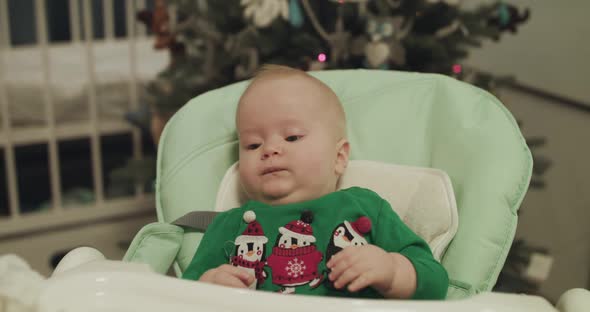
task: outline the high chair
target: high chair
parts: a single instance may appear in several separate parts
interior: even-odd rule
[[[341,100],[346,111],[348,136],[351,146],[350,160],[366,160],[403,166],[400,170],[422,167],[437,173],[446,172],[441,181],[450,187],[450,206],[455,212],[449,214],[445,236],[438,241],[437,256],[448,272],[450,280],[447,299],[470,299],[425,302],[352,300],[344,304],[332,298],[308,298],[302,301],[334,308],[376,310],[403,308],[413,311],[481,310],[485,306],[500,311],[556,311],[553,307],[540,297],[490,293],[504,264],[516,230],[517,212],[527,190],[532,168],[532,157],[513,117],[497,99],[483,90],[442,75],[370,70],[335,70],[312,73],[333,89]],[[128,280],[129,285],[115,289],[143,289],[149,312],[164,302],[186,302],[192,298],[212,310],[216,310],[214,300],[219,299],[219,310],[238,310],[240,299],[255,307],[265,300],[272,300],[289,310],[289,304],[297,302],[297,296],[283,297],[275,294],[237,290],[151,274],[138,277],[137,271],[165,273],[173,263],[176,274],[180,275],[190,262],[203,234],[170,223],[189,212],[196,210],[209,211],[220,206],[219,201],[239,202],[244,199],[232,178],[231,166],[238,160],[237,139],[234,122],[237,102],[248,82],[241,82],[197,96],[171,118],[162,135],[158,152],[156,192],[157,215],[159,222],[147,225],[136,236],[119,267],[107,261],[107,270],[112,281]],[[83,272],[98,272],[96,259],[101,260],[101,256],[90,256],[82,250],[75,250],[60,263],[52,279],[67,279],[63,283],[73,287]],[[43,294],[46,302],[55,302],[51,295],[58,296],[61,290],[57,286]],[[567,311],[574,311],[579,305],[570,304]],[[428,231],[429,226],[423,226],[419,233]],[[436,240],[428,240],[431,247],[437,244]],[[82,261],[76,254],[86,254]],[[132,263],[148,264],[139,267]],[[81,270],[84,264],[91,269]],[[147,294],[156,294],[157,300]]]

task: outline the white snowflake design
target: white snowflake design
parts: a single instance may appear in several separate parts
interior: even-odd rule
[[[301,261],[297,258],[292,259],[294,260],[288,261],[288,266],[285,267],[285,271],[286,270],[288,275],[293,277],[294,278],[298,278],[298,277],[303,275],[306,269],[306,267],[304,261]]]

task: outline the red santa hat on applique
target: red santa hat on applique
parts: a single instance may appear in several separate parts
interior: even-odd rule
[[[282,234],[312,243],[316,241],[315,237],[313,235],[313,229],[311,223],[313,220],[313,215],[311,211],[304,211],[301,216],[301,220],[295,220],[290,222],[283,227],[279,227],[279,232]]]
[[[359,236],[363,237],[366,233],[370,232],[372,226],[371,221],[368,217],[364,216],[361,216],[355,221],[351,223],[345,220],[344,223],[348,231],[355,236]]]
[[[242,234],[236,238],[235,243],[236,245],[240,245],[244,243],[255,242],[263,243],[264,244],[268,242],[268,238],[264,236],[264,233],[262,228],[258,221],[255,220],[257,215],[252,211],[250,210],[245,212],[243,216],[244,220],[248,225]]]

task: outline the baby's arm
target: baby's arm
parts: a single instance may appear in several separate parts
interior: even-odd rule
[[[367,207],[379,207],[377,216],[372,218],[374,222],[371,231],[372,245],[345,248],[328,261],[327,266],[336,270],[330,279],[336,281],[341,278],[337,283],[337,287],[341,288],[347,286],[349,290],[357,290],[370,286],[387,298],[438,299],[444,299],[447,295],[449,278],[446,270],[433,256],[427,243],[409,228],[392,209],[388,202],[372,191],[366,190],[360,204]]]
[[[411,262],[404,256],[398,253],[387,252],[375,245],[366,245],[362,246],[347,247],[335,255],[328,261],[327,265],[331,272],[328,278],[334,282],[334,286],[337,288],[347,287],[349,291],[355,292],[367,287],[371,286],[386,298],[393,298],[406,299],[412,297],[416,289],[416,272]]]
[[[209,270],[204,273],[199,279],[199,281],[220,285],[238,288],[246,288],[253,283],[255,278],[254,275],[250,274],[243,270],[237,267],[233,266],[229,264],[224,264]]]

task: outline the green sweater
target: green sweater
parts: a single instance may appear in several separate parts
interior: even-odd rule
[[[428,245],[403,223],[387,202],[374,192],[363,188],[355,187],[338,191],[310,201],[273,206],[251,200],[241,207],[218,214],[209,226],[189,266],[184,273],[183,278],[197,280],[207,270],[229,263],[247,270],[256,276],[256,280],[250,287],[268,291],[291,292],[299,294],[378,298],[382,296],[370,287],[356,293],[333,288],[328,278],[328,271],[325,265],[331,256],[343,248],[353,245],[374,244],[389,252],[397,252],[405,256],[412,262],[417,274],[417,288],[413,299],[445,299],[448,286],[448,276],[441,264],[434,259]]]

